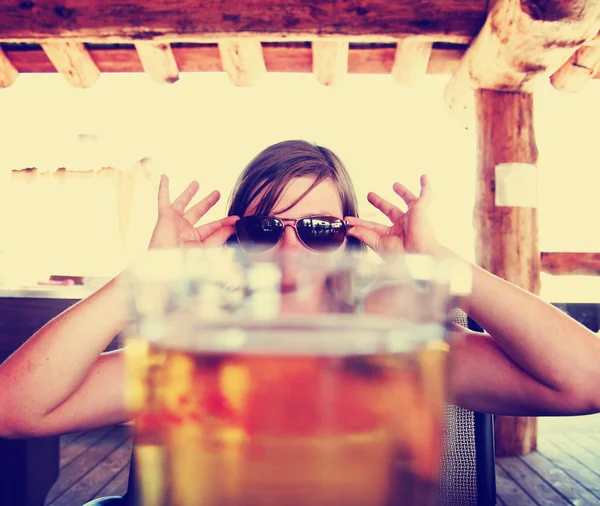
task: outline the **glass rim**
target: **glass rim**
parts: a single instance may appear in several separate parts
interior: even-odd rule
[[[446,329],[441,323],[416,323],[405,319],[364,314],[346,320],[340,315],[323,314],[317,319],[308,320],[297,316],[286,316],[271,320],[249,320],[240,318],[207,320],[187,319],[175,319],[162,339],[150,339],[137,336],[157,349],[217,355],[221,354],[244,355],[271,355],[296,357],[309,356],[349,356],[387,354],[411,352],[431,343],[443,343]],[[447,350],[442,344],[439,349]]]
[[[359,275],[382,274],[399,282],[425,281],[448,285],[453,296],[463,296],[471,292],[472,273],[463,263],[453,258],[417,253],[399,253],[383,260],[371,253],[338,250],[331,253],[299,252],[279,252],[264,257],[264,251],[254,251],[236,246],[228,246],[221,248],[210,248],[192,247],[165,249],[151,249],[146,252],[126,270],[126,277],[130,284],[150,282],[164,282],[198,278],[205,276],[212,278],[227,274],[228,268],[259,269],[268,277],[270,268],[272,273],[284,266],[288,265],[317,272],[326,272],[331,274],[345,272],[355,272]]]

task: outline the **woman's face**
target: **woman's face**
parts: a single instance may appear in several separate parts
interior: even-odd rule
[[[282,219],[288,219],[293,220],[313,216],[332,216],[344,219],[340,197],[334,181],[330,179],[326,179],[313,188],[309,193],[292,207],[287,209],[296,200],[310,188],[316,178],[307,176],[293,179],[284,190],[278,202],[269,215]],[[280,251],[289,251],[308,254],[323,255],[323,253],[315,253],[305,247],[299,239],[293,226],[287,226],[281,239],[278,244],[266,253],[272,253]],[[249,206],[244,215],[252,215],[261,197],[260,194]],[[345,245],[342,245],[337,251],[343,250]],[[278,211],[285,210],[285,212]]]
[[[289,219],[293,220],[313,216],[331,216],[343,219],[343,212],[339,193],[333,180],[327,179],[318,184],[303,198],[290,208],[286,209],[310,188],[314,181],[315,177],[300,177],[291,181],[283,192],[278,202],[269,214],[280,219]],[[257,254],[261,259],[270,260],[281,254],[300,255],[304,258],[308,256],[318,259],[324,255],[343,255],[345,248],[345,243],[334,251],[326,253],[312,251],[305,247],[298,237],[295,230],[292,226],[286,226],[282,238],[273,248]],[[299,287],[299,272],[285,263],[282,266],[282,289],[286,292],[294,293]],[[255,201],[250,204],[245,215],[252,215],[261,196],[259,195]]]

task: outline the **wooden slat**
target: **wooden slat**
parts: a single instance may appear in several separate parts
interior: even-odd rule
[[[593,438],[589,434],[578,432],[567,432],[565,434],[566,438],[574,442],[580,446],[584,448],[589,452],[593,453],[596,457],[599,465],[600,463],[600,443]]]
[[[498,495],[505,504],[513,506],[538,506],[524,491],[500,466],[496,466],[496,476]]]
[[[297,72],[308,73],[312,72],[312,49],[303,47],[265,46],[263,51],[267,72]],[[348,59],[348,74],[389,74],[392,70],[396,50],[391,47],[381,47],[379,48],[350,48]],[[221,58],[216,45],[199,45],[191,47],[173,47],[172,50],[180,72],[222,72]],[[132,48],[96,48],[88,50],[101,72],[140,72],[144,71],[136,50]],[[7,49],[6,54],[20,73],[56,73],[56,69],[42,50],[21,50]],[[433,48],[427,69],[427,74],[448,74],[456,71],[464,53],[464,49],[439,49]]]
[[[72,433],[60,436],[60,443],[61,451],[68,446],[84,436],[87,432],[75,432],[77,433]]]
[[[107,456],[95,465],[90,472],[86,474],[63,494],[50,504],[53,506],[65,506],[82,505],[98,495],[98,492],[104,488],[109,482],[113,476],[123,469],[123,462],[128,460],[131,455],[131,441],[127,438],[117,446],[111,449]]]
[[[394,63],[392,71],[392,75],[396,83],[406,86],[411,86],[417,84],[427,71],[433,45],[430,41],[424,41],[417,38],[406,38],[398,41],[396,50]]]
[[[542,252],[541,257],[542,271],[554,275],[600,275],[600,253],[554,253]]]
[[[12,62],[2,49],[0,47],[0,88],[6,88],[12,85],[15,81],[19,73]]]
[[[105,427],[85,432],[82,436],[64,447],[61,447],[60,462],[61,469],[62,468],[67,465],[86,451],[91,446],[96,444],[111,433],[114,429],[114,427]]]
[[[549,459],[537,452],[534,452],[520,458],[548,483],[550,484],[573,504],[580,506],[597,506],[599,499],[590,492],[588,490],[558,467]]]
[[[166,43],[138,42],[135,45],[140,60],[145,71],[155,82],[162,83],[173,83],[179,80],[179,69],[170,44]]]
[[[555,444],[549,437],[539,437],[537,451],[544,456],[551,460],[557,466],[592,493],[600,499],[600,475],[596,474],[592,470],[569,453]],[[552,435],[553,440],[556,435]]]
[[[542,506],[569,506],[569,503],[549,484],[532,471],[530,467],[517,457],[512,458],[498,459],[497,464],[502,469],[527,492],[527,494],[533,498],[538,505]]]
[[[253,39],[244,40],[240,39],[221,40],[218,44],[222,67],[229,77],[231,83],[237,86],[251,86],[257,83],[260,78],[266,73],[266,67],[261,44],[259,40]]]
[[[583,432],[587,434],[600,434],[600,413],[596,414],[576,416],[546,417],[539,418],[540,424],[540,431],[544,433],[560,433]]]
[[[497,0],[490,11],[485,24],[466,52],[459,70],[453,77],[446,88],[445,99],[449,107],[458,113],[469,109],[468,105],[472,100],[472,89],[490,89],[502,91],[517,91],[532,92],[540,81],[549,78],[581,46],[595,37],[600,27],[600,2],[593,0],[556,0],[544,3],[544,7],[540,7],[538,0]]]
[[[487,9],[487,0],[429,0],[425,8],[419,3],[412,0],[356,0],[347,3],[317,0],[229,0],[205,2],[186,0],[175,2],[171,0],[106,0],[94,2],[87,0],[71,0],[67,3],[58,3],[54,0],[0,2],[0,40],[38,41],[42,38],[92,40],[195,40],[225,38],[233,36],[278,37],[300,36],[307,41],[307,37],[334,36],[362,36],[398,38],[405,34],[424,34],[443,40],[474,37],[484,22]]]
[[[100,71],[89,53],[83,43],[67,41],[65,42],[46,42],[42,43],[42,48],[58,72],[62,74],[73,87],[80,88],[86,88],[95,84],[100,75]]]
[[[123,458],[124,464],[120,470],[101,490],[97,492],[95,498],[102,498],[112,496],[123,496],[127,491],[130,466],[130,457]]]
[[[332,86],[340,84],[344,79],[348,72],[348,67],[349,45],[347,41],[322,41],[313,41],[312,46],[312,65],[313,71],[318,83],[327,86]]]
[[[129,439],[128,431],[123,427],[117,427],[110,430],[110,433],[90,446],[88,445],[85,450],[74,459],[67,464],[61,467],[60,479],[50,491],[47,498],[47,504],[52,504],[65,493],[86,474],[106,458],[109,454]]]
[[[564,451],[568,453],[591,470],[598,476],[600,477],[600,458],[583,446],[573,441],[564,435],[560,434],[552,435],[552,442]]]
[[[600,67],[600,46],[587,46],[581,48],[556,72],[552,76],[550,80],[553,86],[558,90],[570,92],[576,92],[581,90],[588,81],[598,74]]]

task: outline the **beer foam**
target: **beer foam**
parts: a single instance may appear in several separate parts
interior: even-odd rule
[[[304,355],[340,356],[388,353],[407,353],[415,350],[430,341],[440,341],[444,339],[445,331],[443,325],[435,323],[421,324],[395,319],[365,315],[348,317],[343,315],[329,315],[322,314],[302,317],[287,317],[269,321],[232,319],[228,321],[215,321],[186,319],[171,322],[164,327],[161,338],[153,340],[153,346],[168,349],[186,350],[195,353],[232,353],[299,356]]]

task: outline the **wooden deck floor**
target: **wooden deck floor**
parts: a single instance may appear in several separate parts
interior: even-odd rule
[[[600,415],[582,417],[558,418],[544,418],[539,420],[538,450],[523,457],[496,459],[496,469],[498,504],[504,506],[600,506]]]
[[[538,451],[524,457],[498,459],[496,465],[498,506],[600,506],[600,415],[593,416],[552,419],[540,419],[539,428]],[[80,506],[93,498],[114,495],[121,495],[126,491],[131,444],[126,426],[119,426],[81,433],[61,437],[61,471],[59,479],[48,495],[46,506]]]

